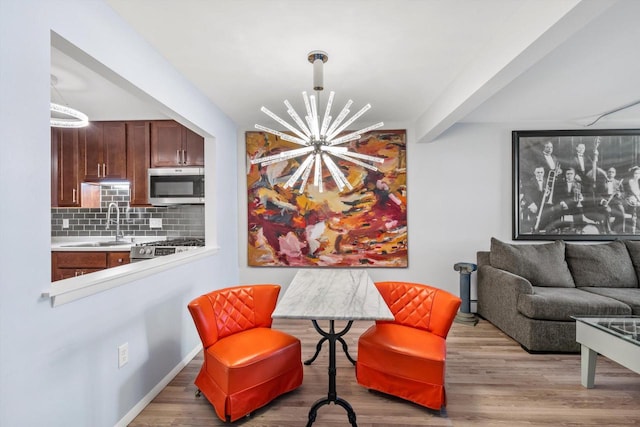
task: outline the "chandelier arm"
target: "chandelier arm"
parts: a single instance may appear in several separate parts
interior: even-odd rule
[[[346,151],[348,152],[337,153],[350,157],[352,157],[361,159],[377,163],[383,163],[385,159],[384,158],[372,156],[351,151]]]
[[[332,153],[344,153],[348,152],[348,148],[346,147],[340,147],[324,145],[320,147],[321,152],[322,151],[326,151]]]
[[[299,194],[303,193],[305,188],[312,169],[313,169],[313,160],[312,160],[304,172],[299,190]],[[316,154],[312,154],[312,158],[316,158],[314,157],[318,155]]]
[[[331,141],[330,146],[341,144],[348,141],[355,139],[360,139],[361,135],[365,134],[370,131],[378,128],[384,125],[383,121],[378,123],[367,127],[336,139]],[[358,138],[351,139],[352,136],[357,136]]]
[[[313,126],[312,132],[315,139],[318,140],[320,139],[318,119],[318,114],[316,104],[316,97],[313,95],[310,96],[311,112],[311,119],[310,119]]]
[[[323,153],[323,159],[333,178],[341,191],[345,186],[351,190],[354,188],[346,178],[344,174],[333,161],[327,153]]]
[[[331,121],[331,118],[330,113],[335,93],[334,91],[331,91],[327,103],[320,132],[321,135],[326,135],[326,132],[329,125]]]
[[[327,140],[330,141],[334,136],[338,134],[356,120],[367,111],[371,108],[371,104],[367,104],[353,116],[342,125],[338,128],[334,130],[331,134],[327,135]]]
[[[334,156],[350,162],[368,169],[374,171],[378,171],[378,168],[369,164],[365,163],[353,158],[348,157],[342,154],[334,153],[330,153]]]
[[[286,107],[288,108],[287,112],[293,119],[300,128],[305,133],[307,137],[311,137],[311,133],[307,126],[302,122],[302,120],[295,110],[287,100],[284,101]]]
[[[309,123],[308,119],[312,116],[311,108],[309,98],[306,91],[303,91],[302,93],[306,111],[307,113],[306,117],[307,119],[308,125]],[[313,130],[311,125],[309,125],[309,128],[312,132],[313,134]]]
[[[295,182],[296,182],[305,170],[309,167],[312,162],[315,155],[313,153],[308,156],[298,168],[295,173],[291,176],[287,182],[285,183],[284,188],[287,188],[293,186]]]
[[[321,159],[320,155],[317,154],[315,157],[314,183],[314,184],[317,188],[318,187],[319,192],[323,193],[322,182],[322,166]]]
[[[329,146],[333,146],[360,139],[361,135],[358,133],[351,133],[353,134],[346,135],[335,140],[333,140],[327,145]]]
[[[349,107],[352,105],[353,101],[349,100],[345,106],[343,108],[335,120],[331,125],[327,131],[327,133],[332,133],[335,128],[340,125],[340,124],[349,113],[350,112]]]
[[[307,141],[308,143],[308,137],[291,125],[265,107],[263,106],[260,110],[297,135],[303,140]]]
[[[308,142],[296,137],[289,135],[283,133],[261,125],[257,124],[256,123],[255,128],[272,134],[278,136],[282,139],[299,145],[308,146]]]
[[[263,166],[281,161],[282,161],[301,156],[314,150],[314,146],[309,146],[303,148],[286,151],[273,155],[251,160],[251,164],[255,164],[259,163]]]

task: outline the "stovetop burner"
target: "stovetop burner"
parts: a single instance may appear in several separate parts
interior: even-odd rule
[[[167,240],[163,240],[144,243],[140,243],[131,247],[130,254],[130,258],[131,262],[135,262],[158,257],[175,254],[197,249],[201,247],[205,246],[205,239],[196,237],[183,237],[179,238],[174,238]]]
[[[205,238],[189,237],[181,237],[183,238],[178,238],[142,243],[137,244],[136,246],[164,246],[168,247],[183,246],[205,246]]]

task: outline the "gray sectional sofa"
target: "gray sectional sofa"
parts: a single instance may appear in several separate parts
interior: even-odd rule
[[[566,243],[560,240],[542,244],[509,244],[492,238],[490,252],[483,251],[477,253],[478,314],[496,326],[531,352],[578,352],[580,348],[575,339],[575,323],[570,317],[577,315],[640,315],[640,241],[616,241],[590,244]]]

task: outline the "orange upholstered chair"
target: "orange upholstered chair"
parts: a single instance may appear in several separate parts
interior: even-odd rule
[[[204,363],[194,383],[215,408],[217,415],[224,421],[234,421],[267,404],[275,398],[300,386],[303,376],[300,340],[290,335],[271,328],[272,322],[271,315],[275,307],[280,289],[279,285],[264,284],[226,288],[200,296],[189,303],[188,308],[193,318],[204,348]]]
[[[422,284],[402,282],[377,282],[376,286],[395,317],[395,321],[378,321],[360,336],[358,343],[358,357],[356,367],[357,382],[364,387],[399,397],[439,411],[446,405],[445,384],[446,337],[461,303],[460,298],[442,290]]]

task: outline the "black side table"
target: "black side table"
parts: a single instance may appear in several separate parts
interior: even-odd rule
[[[462,302],[459,311],[454,320],[454,322],[474,326],[478,323],[478,320],[474,313],[471,313],[470,308],[470,281],[471,273],[477,270],[477,265],[472,263],[459,262],[459,263],[454,264],[453,269],[460,272],[460,295]]]

